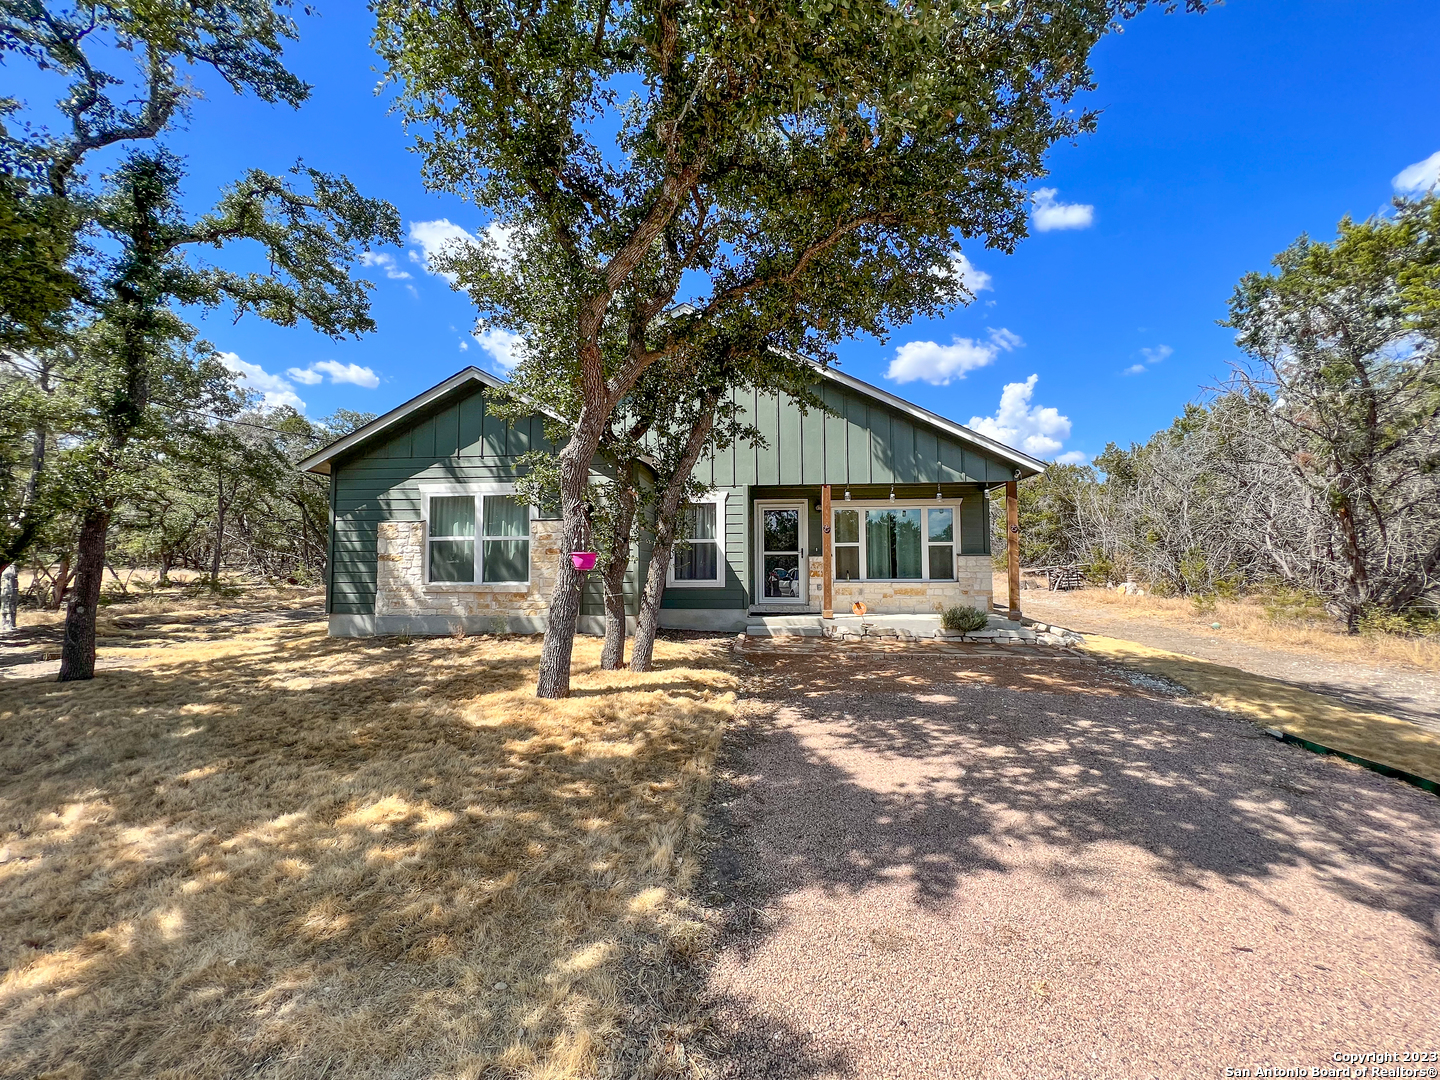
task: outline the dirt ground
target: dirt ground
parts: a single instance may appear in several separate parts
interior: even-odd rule
[[[1440,674],[1376,658],[1367,663],[1357,663],[1308,651],[1261,645],[1227,629],[1216,631],[1176,624],[1147,612],[1140,603],[1131,610],[1091,602],[1088,591],[1061,592],[1023,590],[1022,609],[1027,616],[1087,633],[1102,634],[1229,665],[1255,674],[1279,679],[1338,699],[1356,708],[1401,717],[1440,735]]]
[[[1225,1068],[1329,1066],[1334,1052],[1440,1046],[1440,799],[1393,780],[1271,740],[1248,720],[1185,703],[1165,683],[1087,658],[1013,656],[1000,649],[753,643],[741,653],[752,664],[727,752],[715,826],[725,841],[711,856],[708,890],[725,917],[724,945],[708,989],[721,1018],[719,1054],[730,1077],[1219,1077]]]

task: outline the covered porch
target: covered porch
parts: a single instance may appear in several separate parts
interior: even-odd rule
[[[933,621],[944,608],[963,604],[988,612],[993,597],[988,488],[996,485],[969,483],[755,486],[748,490],[746,522],[748,616],[816,616],[829,620],[862,612],[872,616],[925,616]]]

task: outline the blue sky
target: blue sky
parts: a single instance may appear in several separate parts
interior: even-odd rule
[[[1234,354],[1230,332],[1217,325],[1236,282],[1302,233],[1329,238],[1341,214],[1364,217],[1387,206],[1396,175],[1440,152],[1440,5],[1430,0],[1235,0],[1201,17],[1147,13],[1101,43],[1094,57],[1098,88],[1087,103],[1103,109],[1097,134],[1051,152],[1049,178],[1035,184],[1038,229],[1010,257],[970,243],[965,250],[978,301],[944,318],[897,328],[888,344],[858,339],[839,350],[846,371],[1049,457],[1094,455],[1109,441],[1143,440],[1223,375]],[[316,87],[312,99],[299,113],[237,97],[217,86],[170,145],[187,158],[190,198],[198,206],[249,166],[281,171],[301,155],[312,166],[348,174],[366,193],[392,200],[419,241],[446,232],[440,221],[474,232],[485,226],[485,214],[455,198],[426,193],[399,122],[374,91],[380,76],[368,47],[370,19],[359,5],[338,5],[300,20],[302,40],[289,53],[292,68]],[[276,400],[299,402],[315,417],[341,407],[380,413],[472,362],[495,367],[496,358],[469,335],[474,313],[467,300],[422,266],[418,241],[372,267],[378,332],[358,341],[334,342],[312,332],[211,316],[203,332]]]

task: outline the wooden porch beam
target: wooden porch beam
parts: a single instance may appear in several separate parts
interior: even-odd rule
[[[1018,484],[1014,481],[1005,483],[1007,556],[1008,570],[1008,614],[1011,619],[1018,620],[1021,616],[1019,600],[1020,586],[1020,537],[1018,515]]]
[[[821,499],[822,537],[822,619],[833,619],[833,549],[831,497],[831,486],[826,484],[822,486]]]

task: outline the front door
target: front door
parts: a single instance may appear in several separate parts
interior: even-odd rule
[[[802,501],[757,503],[759,537],[757,542],[759,587],[756,602],[763,605],[780,604],[805,605],[808,601],[808,573],[806,561],[807,504]]]

